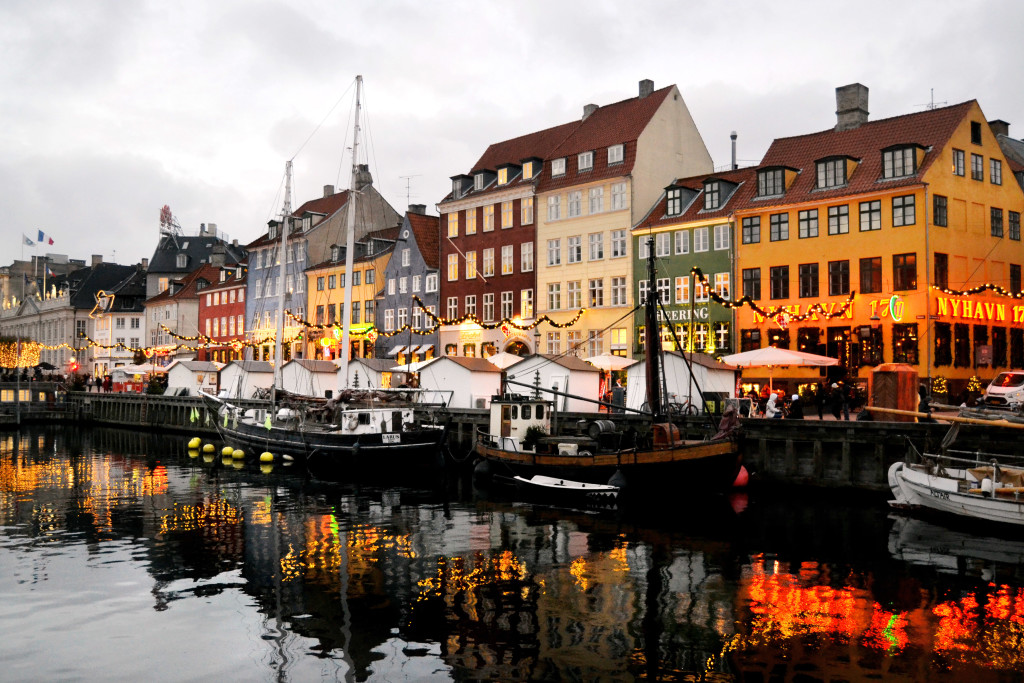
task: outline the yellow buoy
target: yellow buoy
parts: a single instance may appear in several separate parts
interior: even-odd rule
[[[189,457],[192,458],[197,458],[199,455],[199,451],[196,449],[190,449],[188,452]]]
[[[270,474],[274,468],[274,464],[261,464],[260,469],[261,473],[266,474]]]
[[[208,464],[213,462],[215,457],[211,454],[204,454],[203,457],[203,461]]]
[[[273,454],[269,452],[263,452],[260,456],[260,461],[265,463],[268,462],[272,462],[274,458]]]
[[[215,446],[212,444],[208,443],[204,445],[202,449],[204,453],[214,453],[215,451]]]
[[[223,456],[221,462],[223,466],[228,467],[232,466],[235,462],[231,456]]]
[[[188,443],[188,448],[194,450],[198,450],[201,445],[201,439],[198,437],[193,437]]]
[[[232,465],[234,469],[239,470],[243,469],[245,467],[245,463],[243,461],[239,460],[235,460]]]
[[[239,449],[235,449],[232,453],[232,457],[235,459],[242,459],[245,457],[245,453],[243,450]]]
[[[222,448],[221,452],[222,456],[229,456],[233,455],[234,449],[234,448],[230,446],[226,446]]]

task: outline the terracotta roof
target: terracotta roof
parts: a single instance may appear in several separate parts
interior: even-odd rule
[[[408,213],[406,216],[425,264],[427,268],[435,270],[439,269],[440,233],[440,217],[413,213]]]
[[[146,304],[163,302],[173,300],[198,299],[200,290],[197,285],[201,279],[211,284],[219,281],[219,273],[220,267],[207,264],[189,273],[179,281],[183,285],[174,294],[170,294],[170,289],[165,290],[147,300]]]
[[[951,106],[867,122],[854,129],[842,131],[828,130],[800,136],[776,139],[765,154],[760,168],[787,166],[799,169],[800,174],[782,198],[764,201],[766,205],[781,205],[843,197],[920,183],[923,175],[945,147],[956,128],[975,104],[974,100]],[[882,181],[882,149],[902,144],[917,144],[929,150],[915,175],[904,178]],[[845,185],[816,191],[816,160],[835,156],[846,156],[858,159],[860,163]]]
[[[667,192],[663,192],[658,201],[634,228],[655,228],[661,225],[676,225],[681,223],[727,217],[739,207],[745,207],[757,192],[756,168],[746,168],[727,172],[706,174],[676,180],[669,184],[694,190],[698,193],[688,205],[684,206],[681,215],[667,216],[667,207],[668,201]],[[703,189],[705,181],[711,179],[722,180],[739,185],[735,191],[718,210],[704,210],[704,200]]]
[[[205,291],[216,291],[222,289],[226,289],[234,287],[243,286],[246,284],[248,271],[246,267],[242,267],[242,274],[239,278],[233,274],[229,275],[223,282],[219,281],[219,273],[217,282],[211,284]],[[224,268],[233,269],[233,265],[219,267]]]

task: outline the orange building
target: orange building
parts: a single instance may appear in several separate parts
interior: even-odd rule
[[[997,293],[996,287],[1015,294],[1021,291],[1021,265],[1024,261],[1019,226],[1024,197],[993,131],[976,101],[868,122],[868,88],[855,84],[837,89],[837,126],[823,132],[775,140],[757,170],[757,190],[753,199],[736,212],[737,284],[759,309],[739,307],[736,322],[741,350],[773,345],[837,357],[842,364],[828,370],[829,379],[865,379],[872,367],[884,362],[908,363],[933,381],[933,389],[958,393],[974,376],[986,380],[1002,369],[1024,367],[1024,309],[1020,300]],[[774,370],[775,381],[789,376],[791,387],[819,379],[819,370]],[[745,379],[756,381],[757,370],[745,372]]]

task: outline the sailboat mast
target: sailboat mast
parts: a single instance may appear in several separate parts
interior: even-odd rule
[[[345,282],[342,317],[342,336],[339,357],[339,388],[348,388],[348,371],[350,348],[349,338],[351,322],[353,269],[354,255],[355,207],[357,194],[358,162],[357,154],[360,128],[360,120],[362,75],[356,75],[356,98],[354,131],[352,151],[352,172],[348,200],[346,251],[345,264]]]
[[[276,330],[275,337],[274,369],[275,379],[272,391],[272,403],[277,389],[282,387],[282,348],[285,325],[284,318],[285,289],[287,281],[284,270],[287,264],[286,249],[292,210],[291,204],[292,163],[289,159],[286,163],[286,182],[284,202],[282,210],[281,242],[274,259],[278,262],[278,277],[280,281],[277,293],[278,297],[275,321]]]
[[[666,422],[666,418],[664,414],[660,382],[661,340],[657,314],[657,297],[659,297],[656,278],[654,237],[650,236],[648,240],[648,281],[647,296],[644,303],[645,309],[645,337],[646,393],[654,423]]]

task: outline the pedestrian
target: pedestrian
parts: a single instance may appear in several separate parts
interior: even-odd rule
[[[787,417],[789,419],[804,419],[803,407],[800,395],[798,394],[793,394],[791,400]]]
[[[826,389],[823,381],[818,381],[814,398],[817,410],[819,420],[823,420],[824,405],[826,401]]]
[[[846,387],[844,383],[842,386],[843,390],[843,401],[842,408],[843,418],[845,421],[849,421],[850,410],[851,406],[855,399],[854,386]]]
[[[92,382],[92,375],[86,375],[84,383],[86,392],[88,393],[91,392]]]
[[[838,383],[832,383],[829,398],[831,412],[835,420],[840,420],[842,415],[842,410],[845,400],[843,392]]]
[[[775,393],[771,393],[766,404],[763,417],[771,419],[778,419],[782,417],[782,412],[781,408],[777,406],[778,395]]]

